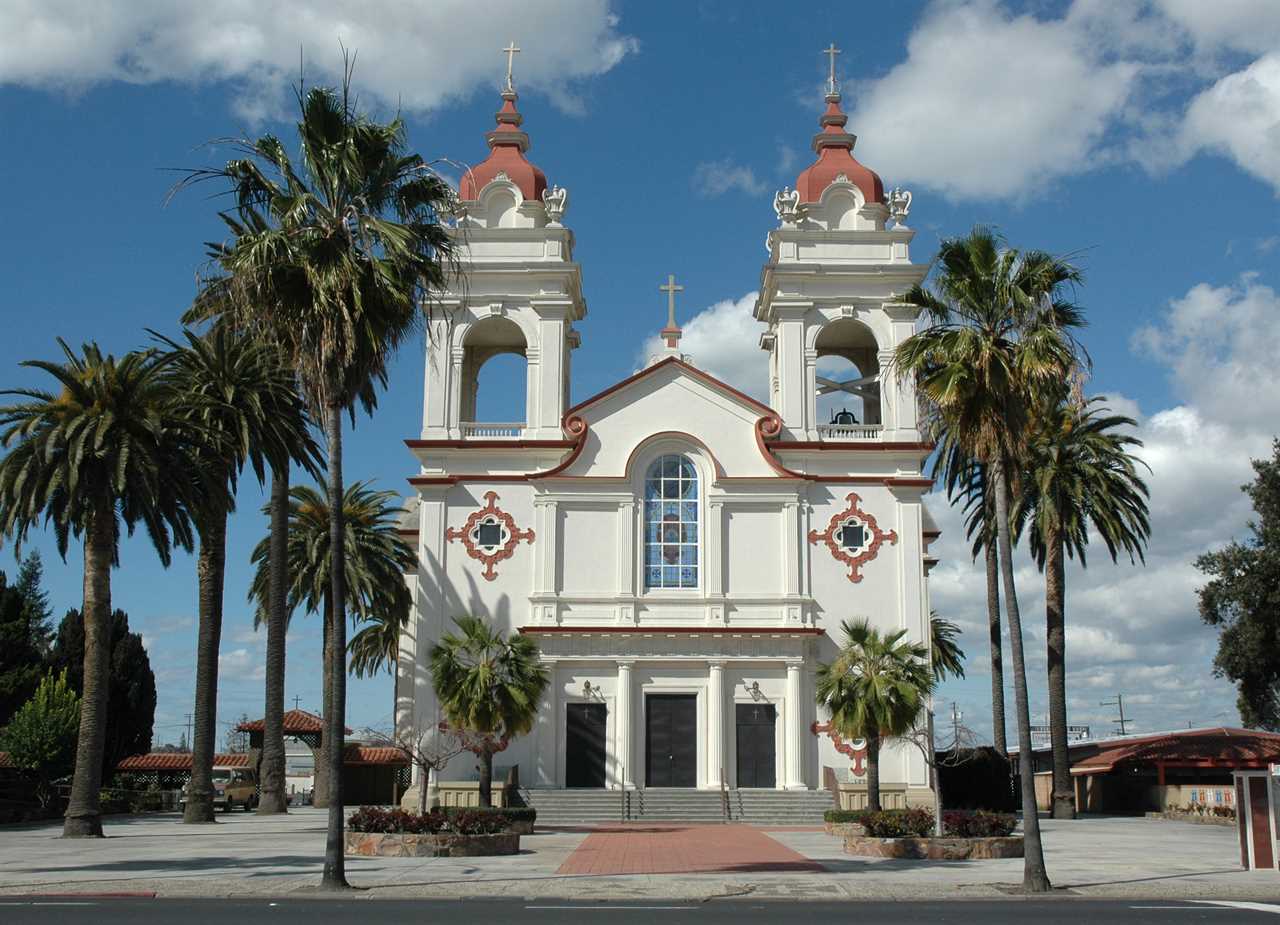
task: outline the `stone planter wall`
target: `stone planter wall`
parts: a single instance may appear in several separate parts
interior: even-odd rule
[[[861,824],[855,823],[839,823],[825,822],[825,830],[827,834],[843,838],[850,836],[865,836],[865,829]]]
[[[451,833],[429,834],[382,834],[353,832],[347,831],[345,838],[345,854],[350,855],[386,857],[461,857],[510,855],[519,853],[519,834],[508,832],[486,835],[460,835]]]
[[[931,837],[879,838],[863,836],[849,836],[844,839],[844,852],[855,856],[910,859],[948,860],[1018,858],[1024,855],[1023,840],[1021,836],[978,838]]]

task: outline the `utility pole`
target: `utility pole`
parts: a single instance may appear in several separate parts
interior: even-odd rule
[[[293,698],[295,706],[295,710],[299,709],[300,700],[301,700],[300,696],[296,696]]]
[[[1131,721],[1125,718],[1123,707],[1123,694],[1119,692],[1114,700],[1099,702],[1103,706],[1116,706],[1119,714],[1119,719],[1111,721],[1118,725],[1122,736],[1127,734],[1127,723]]]
[[[953,731],[953,748],[959,748],[958,744],[960,740],[959,733],[960,722],[963,716],[962,712],[958,711],[957,707],[957,703],[953,701],[951,707]]]
[[[188,744],[188,749],[191,749],[191,734],[193,715],[192,713],[186,713],[185,715],[187,720],[186,729],[186,740]]]

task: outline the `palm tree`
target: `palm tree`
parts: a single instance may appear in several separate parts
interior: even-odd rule
[[[354,634],[348,645],[351,673],[360,678],[372,677],[385,668],[389,673],[393,672],[398,658],[398,644],[405,620],[395,618],[385,613],[380,612],[372,615],[364,621],[366,625]]]
[[[384,376],[393,353],[420,326],[421,306],[430,293],[444,288],[452,269],[452,238],[440,220],[454,199],[448,185],[417,155],[406,153],[405,126],[399,117],[382,124],[359,113],[350,92],[351,69],[347,66],[341,91],[330,88],[299,89],[301,162],[297,169],[281,141],[271,135],[238,143],[244,155],[220,169],[191,172],[185,183],[217,178],[230,183],[236,210],[224,216],[238,237],[220,259],[223,275],[210,282],[213,305],[237,327],[266,330],[280,344],[325,432],[329,498],[343,498],[342,417]],[[342,569],[333,569],[326,668],[334,698],[325,718],[328,741],[342,741],[345,710],[345,618],[348,595]],[[331,787],[323,886],[345,887],[340,749],[329,749]],[[336,559],[345,559],[342,505],[330,505],[331,548]]]
[[[961,633],[959,626],[943,618],[934,611],[930,615],[930,665],[935,685],[940,684],[949,677],[963,678],[965,674],[964,667],[964,653],[958,645],[957,638]],[[935,738],[935,716],[931,697],[928,712],[928,723],[926,733],[926,755],[934,798],[935,832],[936,837],[943,837],[943,804]],[[952,742],[953,755],[960,747],[960,742]]]
[[[816,700],[830,711],[832,728],[845,738],[866,740],[868,809],[880,811],[879,756],[884,737],[900,736],[911,730],[927,702],[934,685],[929,659],[929,648],[923,644],[905,641],[906,629],[883,635],[865,620],[844,621],[842,625],[844,640],[835,660],[818,666],[816,677]]]
[[[352,620],[371,624],[355,636],[352,645],[373,628],[382,634],[383,645],[395,646],[412,609],[412,597],[403,575],[417,567],[417,552],[398,534],[398,517],[403,512],[395,492],[372,490],[367,482],[356,482],[347,488],[341,508],[346,531],[344,582],[350,593]],[[323,491],[307,486],[295,486],[288,491],[286,560],[290,580],[286,613],[300,607],[307,613],[331,613],[332,565],[329,503]],[[255,627],[270,620],[271,563],[270,550],[274,531],[257,544],[250,559],[256,566],[249,593],[250,601],[256,601]],[[352,662],[357,674],[376,671],[381,663],[367,652],[367,636]],[[323,804],[327,797],[328,769],[318,767],[317,795]],[[324,678],[324,712],[332,710],[332,688],[327,673]],[[341,742],[341,737],[331,740],[322,736],[322,758],[328,758],[330,741]],[[328,621],[322,629],[326,647],[331,642]]]
[[[1080,311],[1063,293],[1082,280],[1079,271],[1066,261],[1038,251],[1018,252],[988,228],[977,227],[965,238],[944,240],[939,250],[934,292],[917,285],[905,298],[922,307],[931,325],[897,346],[893,363],[900,377],[913,377],[929,409],[931,428],[984,467],[993,488],[998,555],[1009,628],[1018,734],[1024,834],[1024,889],[1035,892],[1051,889],[1043,858],[1031,760],[1030,721],[1021,623],[1012,563],[1011,482],[1026,452],[1033,412],[1045,395],[1055,393],[1076,367],[1080,351],[1069,331],[1084,323]]]
[[[319,452],[309,434],[305,409],[293,385],[293,377],[279,361],[278,353],[261,341],[238,334],[225,325],[214,325],[205,335],[184,331],[185,344],[156,335],[171,351],[165,371],[177,416],[187,418],[198,428],[202,438],[197,450],[197,462],[211,489],[198,497],[192,513],[199,538],[197,566],[199,619],[192,749],[192,773],[184,815],[184,823],[214,822],[212,769],[216,744],[217,677],[225,578],[226,526],[240,472],[247,462],[262,484],[269,468],[275,470],[292,458],[313,467]]]
[[[476,751],[480,760],[479,798],[481,806],[492,806],[491,793],[493,755],[510,739],[530,731],[536,718],[539,702],[549,683],[548,670],[540,663],[537,645],[530,636],[517,632],[508,638],[476,616],[459,616],[453,621],[461,634],[447,633],[430,649],[429,658],[436,693],[447,721],[452,725],[477,737]]]
[[[1103,541],[1114,563],[1123,550],[1132,563],[1144,558],[1144,545],[1150,533],[1146,485],[1128,448],[1142,445],[1140,440],[1119,430],[1137,426],[1133,418],[1105,413],[1105,396],[1082,401],[1066,396],[1047,403],[1038,415],[1023,468],[1022,489],[1014,514],[1015,530],[1029,532],[1031,553],[1046,577],[1049,721],[1053,763],[1053,817],[1074,819],[1075,805],[1067,742],[1065,659],[1065,556],[1076,558],[1085,566],[1090,526]]]
[[[172,545],[190,549],[193,537],[186,503],[193,493],[188,473],[198,473],[190,430],[172,418],[163,358],[152,351],[129,352],[119,359],[102,353],[96,344],[85,344],[78,356],[60,339],[64,362],[28,361],[22,365],[42,370],[56,379],[56,390],[18,389],[1,392],[27,400],[0,408],[0,445],[11,448],[0,463],[0,535],[13,537],[18,545],[42,522],[52,527],[60,553],[65,557],[71,537],[84,541],[83,615],[85,632],[84,679],[74,777],[63,830],[66,837],[101,837],[102,831],[99,797],[106,730],[111,617],[110,570],[117,565],[121,528],[130,535],[140,522],[163,563],[168,566]]]

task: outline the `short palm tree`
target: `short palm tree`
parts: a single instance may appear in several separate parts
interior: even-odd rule
[[[906,641],[906,629],[883,635],[865,619],[842,623],[843,642],[835,660],[818,666],[816,680],[816,701],[830,711],[832,727],[844,738],[865,740],[867,751],[867,775],[868,809],[880,811],[879,758],[882,740],[887,737],[904,735],[912,729],[925,708],[934,684],[927,645]]]
[[[102,836],[99,798],[106,730],[111,623],[110,571],[118,565],[119,537],[141,523],[163,563],[168,566],[172,545],[190,549],[193,539],[187,503],[193,497],[189,474],[198,472],[192,435],[183,422],[173,418],[163,358],[153,351],[131,352],[119,358],[103,354],[96,344],[86,344],[78,355],[59,339],[63,362],[29,361],[23,364],[49,374],[56,382],[56,390],[18,389],[3,392],[26,400],[0,408],[0,444],[10,449],[0,462],[0,534],[21,543],[32,527],[49,524],[64,558],[71,538],[83,539],[85,648],[80,727],[72,787],[64,825],[65,837]]]
[[[964,664],[965,653],[960,648],[957,640],[961,632],[958,625],[933,612],[930,616],[931,641],[930,648],[930,664],[935,682],[940,683],[950,677],[961,678],[965,677]]]
[[[217,676],[225,578],[226,527],[240,473],[247,463],[262,484],[268,472],[295,460],[314,469],[319,452],[310,436],[305,408],[293,386],[293,375],[279,361],[279,353],[261,341],[235,332],[225,325],[215,325],[202,336],[186,330],[183,342],[158,337],[171,350],[165,370],[177,416],[189,419],[201,435],[196,461],[210,490],[200,492],[192,512],[199,538],[197,565],[199,621],[192,738],[193,764],[184,817],[186,823],[214,822],[212,772],[216,742]]]
[[[420,326],[425,299],[445,286],[452,271],[452,239],[440,220],[454,201],[449,187],[419,156],[407,152],[404,121],[398,117],[382,124],[360,113],[350,92],[350,67],[341,90],[318,88],[299,93],[301,161],[297,167],[279,139],[269,135],[238,143],[244,155],[220,169],[193,172],[186,182],[213,179],[229,182],[237,207],[224,216],[237,236],[218,258],[222,274],[209,284],[211,302],[234,326],[268,331],[284,352],[325,432],[329,497],[343,497],[342,419],[385,374],[392,355]],[[330,645],[325,666],[333,691],[332,709],[326,714],[326,735],[331,742],[342,739],[345,710],[345,617],[348,598],[343,569],[332,569]],[[340,750],[329,750],[332,785],[322,883],[328,887],[345,887]],[[332,505],[330,529],[334,556],[344,559],[345,533],[341,505]]]
[[[1038,251],[1021,252],[1008,247],[993,230],[979,226],[964,238],[944,240],[938,252],[933,290],[917,286],[905,298],[921,307],[931,325],[899,344],[892,362],[899,376],[912,378],[929,412],[929,424],[934,433],[983,466],[993,488],[997,546],[1010,637],[1023,810],[1024,842],[1024,889],[1037,893],[1051,888],[1043,859],[1031,761],[1030,719],[1021,623],[1012,562],[1011,482],[1027,450],[1033,415],[1045,396],[1056,393],[1078,365],[1080,353],[1071,331],[1084,323],[1079,308],[1066,296],[1081,279],[1079,271],[1066,261]]]
[[[1125,430],[1137,426],[1132,418],[1106,413],[1104,396],[1081,402],[1068,395],[1047,403],[1038,414],[1023,469],[1022,488],[1014,512],[1015,530],[1029,534],[1031,553],[1046,575],[1049,722],[1053,761],[1053,818],[1075,818],[1075,801],[1068,754],[1065,661],[1065,557],[1070,556],[1085,566],[1090,530],[1102,539],[1113,562],[1123,551],[1132,563],[1144,558],[1145,543],[1150,534],[1147,487],[1138,470],[1141,463],[1128,450],[1143,444]]]
[[[404,577],[416,567],[417,553],[398,533],[398,519],[402,510],[395,492],[373,490],[367,482],[357,482],[346,488],[342,508],[346,532],[344,585],[350,590],[350,608],[353,620],[370,624],[353,639],[353,648],[370,629],[380,634],[384,660],[390,644],[392,653],[412,608],[412,598]],[[289,492],[286,560],[289,577],[288,612],[301,607],[306,613],[331,613],[332,566],[329,504],[323,490],[307,486],[293,486]],[[255,548],[250,559],[256,566],[250,589],[250,600],[256,601],[255,627],[270,620],[270,545],[274,534],[267,535]],[[353,656],[353,668],[373,673],[383,663],[370,651],[366,636]],[[322,768],[316,789],[319,805],[328,805],[329,769]],[[324,676],[323,711],[332,710],[332,688],[328,674]],[[327,619],[322,630],[326,645],[332,644]],[[323,756],[328,756],[327,736]]]
[[[510,739],[531,731],[536,718],[539,702],[549,683],[548,670],[540,663],[537,645],[530,636],[518,632],[507,638],[481,618],[462,615],[454,620],[458,633],[447,633],[430,649],[429,660],[436,693],[447,721],[452,725],[476,736],[475,749],[480,759],[480,804],[492,806],[491,793],[493,756]]]

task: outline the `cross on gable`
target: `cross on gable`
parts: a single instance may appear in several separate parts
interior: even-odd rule
[[[666,292],[668,296],[668,316],[667,325],[661,333],[665,340],[668,348],[677,348],[681,333],[675,319],[675,293],[683,291],[684,287],[676,284],[674,275],[669,273],[667,283],[659,287],[660,290]]]

